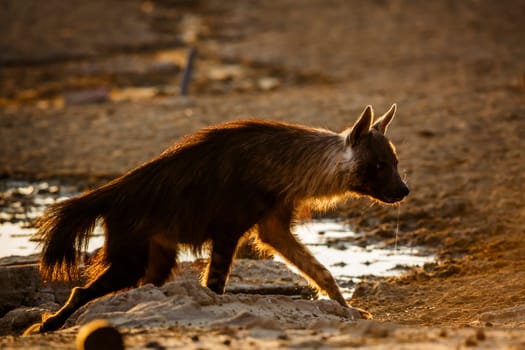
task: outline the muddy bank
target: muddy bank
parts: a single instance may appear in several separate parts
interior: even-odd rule
[[[80,311],[70,318],[65,328],[85,323],[97,318],[116,318],[121,317],[120,311],[129,311],[122,320],[127,327],[153,327],[168,323],[205,326],[207,323],[235,316],[232,314],[224,315],[224,307],[215,312],[214,307],[237,302],[242,305],[228,307],[238,313],[249,309],[247,305],[257,303],[265,299],[268,304],[283,297],[286,305],[293,305],[295,300],[304,299],[305,303],[298,306],[297,311],[307,308],[317,309],[317,304],[308,305],[307,300],[317,299],[317,292],[309,286],[305,279],[289,270],[284,264],[268,260],[253,260],[237,259],[234,264],[230,281],[227,288],[227,296],[219,296],[199,284],[200,278],[206,265],[206,261],[185,262],[181,263],[175,274],[174,282],[159,288],[149,285],[107,298],[101,298],[99,303],[94,303]],[[4,287],[0,295],[2,318],[0,318],[0,335],[19,334],[31,324],[39,321],[43,312],[55,312],[67,299],[72,287],[84,283],[83,279],[67,282],[43,283],[40,278],[35,256],[0,259],[0,280]],[[162,298],[164,305],[152,304],[153,309],[143,310],[139,316],[134,307],[143,302],[157,302],[162,294],[170,299]],[[175,317],[173,312],[178,313],[169,305],[178,303],[185,305]],[[342,317],[351,318],[351,312],[338,310]],[[197,306],[190,300],[185,300],[184,295],[197,298]],[[201,306],[210,305],[211,311],[201,312]],[[251,295],[268,295],[268,299]],[[187,312],[194,314],[195,318],[188,317]],[[151,323],[153,317],[158,317],[157,321]],[[136,320],[141,324],[133,325]],[[245,295],[236,298],[237,294]],[[161,315],[160,310],[166,311]]]
[[[11,335],[0,337],[0,345],[14,349],[36,349],[45,348],[51,345],[73,349],[79,328],[95,320],[104,319],[122,334],[127,349],[156,348],[166,349],[187,348],[230,348],[239,349],[275,346],[289,348],[315,349],[320,347],[337,348],[360,347],[368,350],[387,345],[395,349],[401,349],[407,346],[435,349],[458,347],[486,349],[520,349],[525,343],[525,337],[521,329],[503,329],[497,327],[504,324],[508,327],[519,328],[524,306],[481,314],[477,322],[468,328],[454,329],[447,327],[407,327],[399,323],[355,320],[353,313],[330,300],[309,300],[301,298],[297,292],[294,297],[283,295],[286,290],[301,288],[308,290],[304,280],[298,276],[286,272],[284,266],[266,261],[254,261],[238,260],[234,267],[233,276],[227,295],[217,295],[199,284],[196,277],[201,269],[195,265],[185,265],[174,282],[170,282],[162,287],[155,287],[150,284],[95,300],[75,312],[66,323],[65,329],[44,335],[20,337]],[[0,328],[3,333],[15,334],[37,320],[43,310],[54,311],[60,306],[56,302],[50,301],[37,307],[26,307],[13,310],[0,320]],[[275,287],[282,287],[281,295],[275,295]],[[271,289],[270,294],[263,294],[266,286]],[[249,294],[249,288],[255,288],[256,294]]]

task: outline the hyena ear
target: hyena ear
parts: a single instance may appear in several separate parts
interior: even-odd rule
[[[380,132],[380,133],[385,134],[386,130],[387,130],[388,126],[394,117],[396,112],[396,104],[393,104],[389,110],[388,112],[387,112],[376,121],[374,123],[373,128]]]
[[[350,132],[346,137],[345,143],[346,145],[355,146],[360,138],[365,135],[369,132],[372,124],[373,116],[373,111],[372,106],[368,105],[352,128]]]

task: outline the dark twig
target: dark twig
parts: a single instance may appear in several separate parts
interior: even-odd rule
[[[185,68],[183,74],[183,78],[182,78],[180,94],[185,97],[188,93],[189,83],[191,78],[191,74],[193,69],[193,63],[195,59],[196,55],[197,52],[195,48],[191,48],[188,54],[188,56]]]

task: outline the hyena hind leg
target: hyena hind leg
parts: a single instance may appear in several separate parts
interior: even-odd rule
[[[122,289],[136,286],[138,282],[144,275],[146,254],[140,255],[135,252],[126,251],[130,256],[123,256],[119,259],[113,258],[113,262],[97,277],[83,287],[77,287],[73,288],[68,299],[62,308],[55,313],[48,316],[43,316],[42,323],[34,324],[25,331],[24,335],[36,333],[42,333],[59,329],[75,311],[88,302],[109,293],[118,291]],[[128,258],[133,256],[133,259]]]
[[[332,275],[295,237],[290,230],[290,225],[292,212],[287,210],[280,210],[267,217],[258,224],[259,238],[261,242],[270,246],[274,249],[288,261],[293,264],[315,283],[315,284],[333,300],[346,307],[350,307],[342,295],[336,282]],[[351,307],[351,309],[356,311],[354,317],[359,318],[371,319],[371,314],[366,311],[356,308]]]

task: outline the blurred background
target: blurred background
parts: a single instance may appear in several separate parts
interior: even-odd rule
[[[525,5],[520,1],[444,1],[416,2],[403,0],[347,1],[233,1],[193,0],[123,1],[97,0],[61,1],[4,0],[0,6],[0,106],[2,115],[0,173],[5,175],[26,174],[33,176],[74,175],[113,176],[155,155],[181,135],[208,124],[250,116],[295,121],[336,129],[348,128],[366,104],[373,104],[381,114],[394,102],[400,103],[400,114],[421,114],[417,121],[423,134],[439,133],[432,122],[421,116],[439,111],[441,118],[462,116],[467,104],[480,102],[472,94],[494,89],[518,94],[523,92],[525,64],[524,29]],[[196,52],[187,89],[182,87],[183,73],[192,49]],[[413,120],[403,115],[397,125],[398,130]],[[486,97],[480,97],[482,105],[474,108],[488,110]],[[31,124],[31,129],[18,130],[17,126]],[[190,98],[180,99],[182,89]]]

